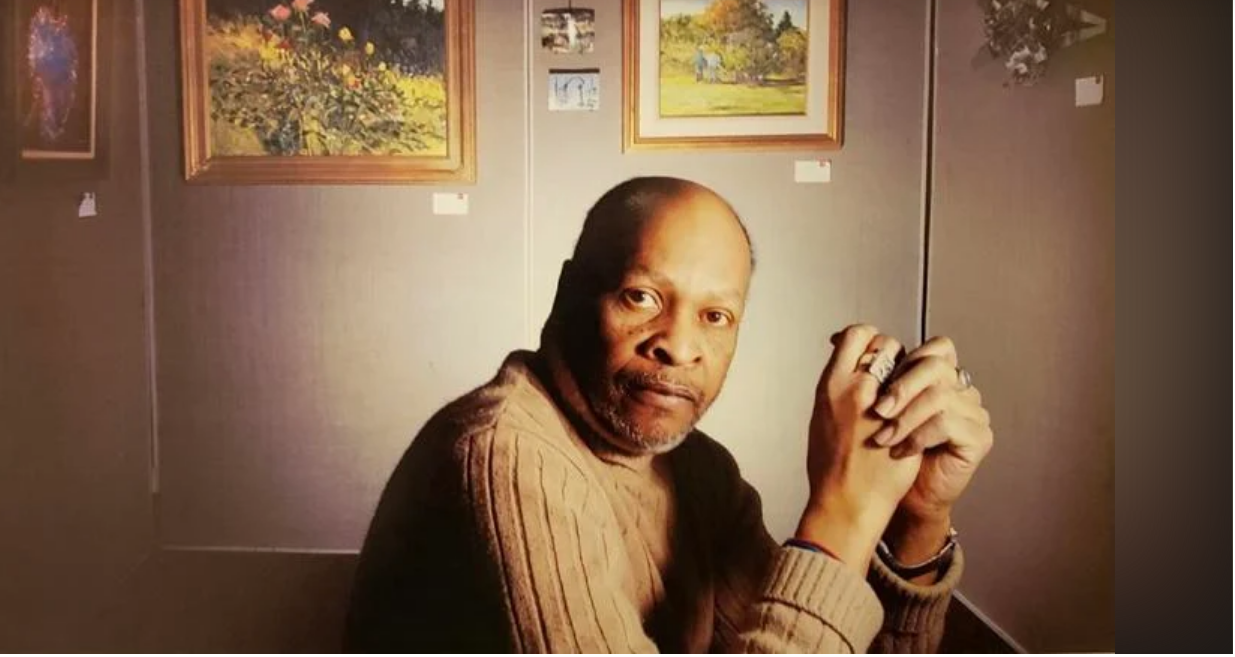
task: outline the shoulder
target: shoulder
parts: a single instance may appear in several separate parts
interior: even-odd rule
[[[531,366],[532,353],[516,352],[508,357],[492,380],[449,403],[431,418],[414,441],[409,453],[420,443],[448,461],[447,467],[473,469],[468,473],[473,475],[524,467],[533,463],[551,463],[557,466],[579,471],[583,469],[581,446],[553,399],[533,372]],[[477,471],[478,461],[487,464]]]

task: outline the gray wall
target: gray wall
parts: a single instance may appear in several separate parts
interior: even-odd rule
[[[590,56],[552,56],[524,41],[529,18],[515,2],[481,1],[477,13],[479,175],[465,219],[431,215],[429,187],[203,187],[186,185],[179,176],[174,13],[169,5],[151,3],[148,31],[150,65],[155,313],[158,350],[160,523],[162,541],[179,546],[357,550],[385,478],[413,433],[440,404],[489,378],[508,350],[532,346],[551,302],[559,266],[568,254],[588,205],[608,187],[637,172],[658,172],[697,178],[728,194],[748,220],[762,261],[731,382],[709,420],[763,492],[775,531],[791,532],[807,492],[800,468],[812,395],[830,332],[851,321],[867,318],[900,335],[913,334],[919,302],[925,9],[895,2],[856,3],[851,14],[847,146],[834,157],[835,183],[809,186],[792,182],[793,153],[620,153],[621,22],[617,4],[597,7],[598,50]],[[595,114],[546,111],[548,68],[586,63],[602,69],[602,110]],[[531,55],[530,105],[523,61],[524,51]]]
[[[99,126],[111,147],[111,176],[101,183],[20,179],[0,183],[0,649],[17,652],[65,649],[77,635],[87,635],[125,577],[148,554],[154,539],[147,479],[150,438],[150,404],[144,301],[146,236],[141,201],[137,60],[132,2],[117,2],[112,18],[122,36],[101,53],[112,64],[105,88],[114,102],[111,120]],[[83,192],[97,193],[99,216],[77,219],[78,199]]]
[[[1063,50],[1052,61],[1048,76],[1032,88],[1003,88],[1004,72],[999,62],[974,70],[970,62],[982,44],[980,8],[973,2],[940,2],[939,7],[934,164],[927,325],[930,333],[954,336],[995,420],[996,446],[960,506],[956,520],[971,560],[962,590],[967,599],[1028,650],[1106,651],[1114,648],[1111,608],[1112,442],[1108,372],[1112,353],[1109,307],[1113,289],[1108,252],[1118,229],[1113,220],[1113,114],[1120,82],[1113,74],[1111,34]],[[1074,107],[1074,78],[1104,74],[1108,98],[1101,106]],[[1097,14],[1109,16],[1109,5],[1088,3]]]
[[[476,20],[479,183],[468,189],[472,211],[466,218],[432,215],[430,187],[195,186],[184,183],[180,169],[176,11],[173,3],[148,2],[153,194],[154,295],[158,345],[160,521],[163,541],[175,545],[357,550],[381,487],[415,430],[442,403],[491,377],[505,352],[524,343],[525,194],[526,162],[522,31],[509,28],[522,17],[517,3],[480,1]]]
[[[118,0],[112,176],[97,186],[104,215],[80,222],[70,214],[80,185],[0,186],[0,394],[0,557],[18,573],[15,586],[0,589],[0,609],[22,621],[0,626],[0,647],[197,651],[334,649],[356,551],[386,477],[414,432],[440,404],[487,379],[508,350],[533,346],[587,205],[607,187],[633,174],[660,173],[696,178],[727,194],[750,225],[760,262],[730,383],[703,426],[730,448],[760,493],[774,534],[790,532],[806,494],[802,463],[813,388],[834,330],[860,318],[913,341],[921,325],[928,18],[926,5],[895,0],[850,0],[848,30],[845,147],[840,152],[621,153],[620,2],[598,2],[596,52],[559,57],[542,52],[531,31],[547,1],[477,0],[478,183],[472,187],[330,186],[211,187],[186,185],[181,178],[175,2]],[[1027,93],[1001,89],[995,75],[965,70],[981,18],[955,3],[941,3],[929,330],[956,335],[996,414],[999,446],[958,518],[972,560],[964,591],[1004,629],[1031,649],[1111,648],[1110,633],[1072,620],[1105,609],[1105,573],[1092,562],[1105,553],[1106,502],[1092,475],[1109,476],[1108,443],[1091,409],[1097,321],[1090,302],[1103,298],[1098,265],[1084,245],[1100,233],[1082,219],[1102,214],[1082,178],[1096,170],[1101,136],[1109,120],[1070,109],[1071,73]],[[546,72],[558,66],[602,69],[600,112],[548,113]],[[148,75],[149,227],[143,223],[139,67]],[[795,158],[832,158],[833,183],[801,186],[791,181]],[[465,218],[431,215],[432,191],[468,191],[473,212]],[[1044,202],[1007,180],[1036,166],[1055,168],[1038,176],[1064,189]],[[997,120],[1005,110],[1047,127],[1053,138],[1008,137]],[[1008,149],[1025,150],[1039,164],[1016,170]],[[149,284],[154,331],[147,336],[142,292]],[[994,350],[1014,337],[1027,346],[1013,354]],[[66,607],[80,631],[64,632]],[[1021,287],[1031,304],[1003,293]],[[994,201],[1017,199],[1015,214]]]

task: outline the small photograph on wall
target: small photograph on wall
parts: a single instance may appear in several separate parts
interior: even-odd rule
[[[97,121],[98,117],[97,82],[98,0],[16,0],[16,50],[17,67],[16,86],[18,149],[22,161],[89,161],[95,159],[98,151]]]
[[[549,9],[542,12],[541,20],[542,32],[542,47],[554,53],[592,53],[595,32],[594,10],[574,7]]]
[[[549,74],[549,89],[548,110],[553,111],[595,111],[599,109],[599,69],[552,69]]]

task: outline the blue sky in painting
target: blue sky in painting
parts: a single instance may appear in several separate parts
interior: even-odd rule
[[[795,25],[804,29],[807,23],[807,8],[808,0],[764,0],[776,22],[784,11],[788,11]],[[665,17],[677,14],[695,14],[703,11],[712,0],[661,0],[661,16]]]

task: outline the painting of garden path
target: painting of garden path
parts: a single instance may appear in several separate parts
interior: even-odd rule
[[[808,44],[807,25],[808,0],[660,0],[659,109],[661,117],[799,115],[806,112]]]

